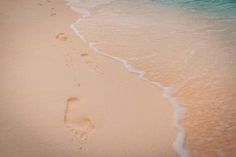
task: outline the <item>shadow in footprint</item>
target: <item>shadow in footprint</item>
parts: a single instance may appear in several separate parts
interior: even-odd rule
[[[39,6],[43,6],[43,4],[42,3],[38,3]]]
[[[57,14],[55,13],[51,13],[50,16],[55,16]]]
[[[64,34],[66,33],[60,33],[56,35],[56,39],[61,41],[65,41],[69,38]]]
[[[77,137],[81,140],[86,140],[90,134],[94,131],[95,127],[95,126],[89,117],[89,116],[84,115],[80,115],[78,111],[80,106],[79,101],[80,101],[79,98],[75,97],[72,97],[67,100],[67,101],[65,113],[64,118],[64,122],[67,128]]]
[[[84,57],[89,56],[89,54],[85,53],[81,53],[81,56]]]

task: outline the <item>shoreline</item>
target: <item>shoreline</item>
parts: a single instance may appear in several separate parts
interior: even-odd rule
[[[180,124],[179,120],[183,113],[182,114],[183,107],[179,105],[179,104],[176,100],[171,94],[171,87],[164,86],[159,82],[148,80],[145,76],[145,71],[141,71],[137,69],[136,69],[131,65],[127,62],[129,61],[118,57],[109,55],[103,52],[98,50],[96,46],[96,43],[94,43],[87,41],[85,37],[81,34],[80,35],[80,31],[76,29],[75,25],[79,26],[79,23],[83,21],[82,20],[91,16],[90,12],[86,10],[86,12],[85,13],[81,12],[78,8],[74,8],[73,6],[68,3],[71,3],[67,0],[67,5],[74,11],[81,14],[82,17],[77,20],[74,24],[71,24],[71,28],[78,37],[93,50],[93,52],[97,54],[108,58],[118,62],[122,64],[126,69],[128,72],[136,74],[141,79],[148,82],[149,83],[154,85],[159,88],[163,91],[163,97],[165,97],[169,102],[171,104],[175,111],[174,116],[174,126],[178,131],[175,141],[173,143],[173,148],[180,157],[189,157],[191,156],[189,150],[186,148],[185,143],[185,130],[181,124]]]

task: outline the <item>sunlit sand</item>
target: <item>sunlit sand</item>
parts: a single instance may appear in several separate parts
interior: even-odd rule
[[[7,157],[66,157],[178,157],[232,157],[236,155],[235,124],[236,104],[236,75],[235,71],[236,63],[235,46],[236,36],[236,21],[232,18],[214,16],[206,12],[188,10],[169,5],[159,4],[154,1],[144,0],[131,1],[121,0],[89,0],[85,1],[79,0],[40,0],[32,1],[22,0],[10,1],[4,0],[0,2],[1,12],[1,47],[0,68],[1,76],[0,101],[1,105],[0,132],[0,156]]]

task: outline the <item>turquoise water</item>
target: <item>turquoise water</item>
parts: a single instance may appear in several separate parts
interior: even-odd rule
[[[193,11],[194,12],[200,12],[198,11],[210,13],[213,15],[221,15],[226,16],[232,18],[236,18],[236,0],[196,0],[151,0],[159,4],[169,5],[181,7],[181,8]]]

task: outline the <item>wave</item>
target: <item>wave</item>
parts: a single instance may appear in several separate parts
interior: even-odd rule
[[[83,8],[83,4],[79,6],[76,7],[76,0],[66,0],[68,6],[70,6],[72,10],[73,10],[79,13],[82,17],[78,19],[75,23],[70,26],[71,28],[74,32],[84,43],[88,45],[91,50],[95,53],[114,60],[115,61],[120,62],[126,69],[128,71],[135,74],[140,78],[145,81],[149,82],[151,84],[156,86],[162,90],[163,94],[163,95],[170,103],[174,109],[175,110],[174,121],[174,126],[178,131],[177,137],[176,138],[173,144],[173,147],[177,154],[181,157],[189,157],[191,156],[190,151],[186,148],[185,143],[185,130],[182,126],[179,121],[184,109],[172,94],[173,88],[168,86],[163,85],[161,82],[156,81],[152,81],[146,78],[145,75],[145,71],[139,70],[134,68],[128,61],[129,60],[137,60],[149,57],[153,57],[157,54],[154,54],[142,57],[131,58],[127,59],[128,60],[116,56],[110,55],[109,54],[99,50],[96,46],[96,44],[97,43],[88,41],[81,33],[79,29],[79,25],[84,19],[88,18],[92,15],[91,14],[88,9]],[[89,0],[91,1],[87,1],[87,8],[94,8],[100,5],[104,5],[113,2],[108,0],[104,2],[105,1],[97,1],[101,3],[99,3],[91,5],[88,4],[94,2],[94,1]]]

